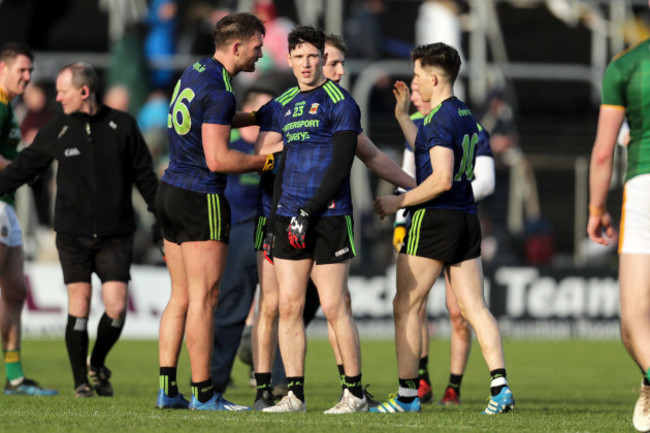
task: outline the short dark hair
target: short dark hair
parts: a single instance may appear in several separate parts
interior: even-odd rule
[[[84,86],[88,86],[90,94],[95,94],[98,89],[98,85],[99,81],[98,76],[94,68],[89,64],[82,62],[76,62],[63,67],[60,72],[60,73],[66,70],[70,70],[72,74],[72,82],[77,88],[81,88]]]
[[[264,35],[266,31],[264,25],[261,20],[254,15],[249,13],[236,13],[227,16],[218,21],[213,32],[213,37],[215,45],[218,49],[234,39],[245,40],[251,38],[257,33]]]
[[[345,55],[347,55],[347,45],[342,37],[338,35],[332,34],[331,33],[326,35],[326,37],[325,44],[333,46],[335,48],[340,51]]]
[[[326,37],[323,31],[312,26],[297,26],[288,34],[288,40],[289,52],[290,52],[302,43],[308,43],[314,46],[324,55],[325,49],[325,43]]]
[[[422,67],[431,66],[441,68],[449,78],[452,84],[456,81],[461,64],[461,60],[458,51],[454,48],[441,42],[425,45],[419,45],[414,48],[411,53],[411,58],[413,62],[419,60]]]
[[[19,42],[8,42],[0,46],[0,62],[8,63],[10,61],[14,59],[19,55],[23,55],[28,57],[32,61],[35,59],[29,45]]]

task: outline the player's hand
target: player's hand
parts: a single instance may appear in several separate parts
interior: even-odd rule
[[[605,211],[602,215],[590,215],[588,220],[587,229],[587,234],[592,241],[606,246],[615,241],[616,232],[615,231],[612,223],[612,219],[608,212]]]
[[[393,92],[395,96],[396,100],[395,111],[395,115],[396,119],[409,116],[410,100],[410,91],[407,85],[402,81],[395,81]]]
[[[375,211],[380,217],[382,219],[387,216],[394,214],[398,210],[403,207],[402,204],[403,199],[402,196],[390,195],[392,196],[387,196],[377,197],[374,202],[374,207]]]
[[[393,238],[393,244],[397,252],[399,253],[404,243],[404,239],[406,234],[406,228],[404,224],[398,224],[394,227]]]
[[[263,250],[264,257],[269,263],[273,264],[273,257],[272,250],[274,242],[274,237],[272,233],[268,232],[267,232],[264,238],[262,250]]]
[[[305,244],[305,237],[307,230],[309,222],[309,214],[305,211],[303,209],[299,209],[299,215],[292,217],[289,225],[287,229],[289,242],[294,248],[299,249],[304,249],[306,245]]]

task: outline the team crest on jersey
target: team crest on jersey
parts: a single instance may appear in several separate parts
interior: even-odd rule
[[[0,233],[2,237],[7,237],[9,232],[9,230],[7,226],[2,226]]]
[[[313,114],[317,114],[318,108],[320,104],[316,103],[313,103],[310,108],[309,113],[310,114],[315,115]]]

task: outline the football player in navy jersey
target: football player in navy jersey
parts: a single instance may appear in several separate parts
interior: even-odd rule
[[[443,405],[460,405],[460,387],[470,352],[472,336],[471,329],[461,312],[447,277],[446,277],[445,286],[446,305],[448,310],[451,325],[450,348],[450,373],[448,385],[440,402]],[[410,93],[405,82],[396,81],[394,93],[396,97],[395,116],[407,128],[412,123],[420,129],[431,109],[429,103],[422,101],[417,83],[412,80]],[[479,202],[494,191],[495,184],[494,161],[489,143],[489,135],[479,123],[479,140],[477,144],[477,154],[474,172],[475,176],[471,183],[475,201]],[[419,380],[418,395],[421,403],[433,403],[433,394],[428,372],[429,335],[426,300],[419,312],[422,335],[422,350],[419,365]],[[402,247],[408,221],[408,212],[403,209],[396,213],[393,243],[398,253]],[[415,159],[412,147],[414,143],[405,142],[402,167],[409,174],[415,175]],[[409,116],[410,101],[418,111]]]
[[[302,314],[305,298],[305,290],[310,274],[318,289],[324,314],[335,332],[345,367],[347,389],[343,400],[325,413],[342,413],[368,411],[368,406],[361,383],[360,347],[354,319],[344,303],[351,258],[355,256],[349,176],[357,145],[357,137],[361,131],[359,107],[346,91],[327,79],[323,74],[325,33],[310,26],[302,26],[294,29],[289,35],[289,61],[299,85],[281,97],[283,108],[275,118],[284,139],[284,148],[280,171],[275,183],[273,212],[268,229],[274,236],[273,255],[279,287],[279,312],[278,335],[290,392],[277,405],[265,408],[267,412],[305,411],[304,382],[305,333]]]
[[[375,208],[381,219],[407,206],[413,214],[397,263],[397,292],[394,299],[395,333],[399,383],[398,395],[370,411],[384,413],[418,412],[420,408],[418,393],[418,363],[421,352],[421,332],[418,315],[432,285],[443,270],[448,274],[454,294],[465,317],[474,328],[491,376],[491,398],[483,414],[496,414],[506,412],[514,408],[514,399],[507,381],[501,337],[496,321],[487,307],[483,295],[483,278],[480,257],[481,235],[471,183],[473,178],[479,132],[478,124],[466,105],[454,96],[452,88],[460,67],[460,57],[454,48],[442,43],[417,46],[412,52],[415,80],[419,87],[422,99],[433,107],[420,129],[414,128],[417,187],[399,196],[387,196],[376,198]],[[405,130],[407,138],[414,135]]]
[[[273,402],[271,391],[271,370],[277,333],[275,326],[278,314],[278,290],[274,267],[270,260],[265,260],[263,253],[263,242],[267,233],[266,226],[271,213],[274,175],[266,172],[262,177],[255,241],[255,248],[258,252],[258,267],[261,289],[260,300],[253,331],[253,347],[255,376],[257,384],[257,393],[254,409],[262,409]],[[364,133],[357,135],[357,145],[356,156],[360,158],[369,169],[385,180],[406,189],[415,188],[415,180],[401,169],[391,158],[377,148]],[[293,87],[258,110],[256,116],[261,127],[256,146],[267,151],[278,151],[282,149],[282,128],[274,121],[282,117],[284,105],[299,91],[299,87]],[[323,69],[324,76],[337,84],[345,73],[345,64],[346,47],[342,38],[336,35],[328,34],[325,41],[326,60]],[[313,318],[320,304],[315,286],[310,282],[307,287],[306,299],[303,316],[306,325]],[[335,356],[342,386],[342,397],[346,387],[344,366],[336,338],[332,328],[328,323],[328,334]],[[346,286],[345,298],[347,310],[351,310],[349,291]],[[378,403],[366,392],[366,398],[371,406]],[[281,117],[274,117],[279,112]]]
[[[213,315],[226,260],[230,226],[230,209],[224,194],[227,174],[272,169],[272,156],[246,154],[229,148],[231,126],[235,113],[235,100],[230,79],[242,71],[253,72],[261,54],[265,29],[261,21],[252,14],[240,13],[225,17],[217,23],[214,31],[215,51],[213,57],[201,59],[186,69],[177,83],[172,96],[168,118],[170,161],[157,193],[156,212],[162,227],[167,262],[172,284],[171,298],[161,318],[159,341],[160,387],[156,406],[160,408],[187,408],[201,410],[247,410],[251,409],[228,402],[214,389],[210,375],[210,362],[213,343]],[[192,395],[190,403],[178,392],[176,369],[184,333],[189,354],[192,379]]]

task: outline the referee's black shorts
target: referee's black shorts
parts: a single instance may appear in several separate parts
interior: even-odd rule
[[[402,249],[400,253],[428,258],[449,264],[455,264],[481,256],[481,230],[477,215],[449,209],[418,209],[414,213],[409,224]]]
[[[228,243],[230,231],[230,205],[223,194],[210,194],[200,193],[177,187],[160,181],[156,197],[156,215],[160,224],[164,238],[173,243],[180,244],[184,242],[203,241],[213,240]]]
[[[81,282],[91,282],[91,276],[94,271],[99,277],[102,283],[109,281],[129,282],[130,278],[130,266],[133,260],[133,251],[134,237],[133,233],[122,235],[104,236],[95,238],[91,237],[85,237],[62,233],[56,233],[56,244],[64,277],[65,284]]]
[[[273,229],[274,231],[273,258],[292,260],[313,259],[318,264],[330,264],[343,262],[356,256],[353,234],[353,220],[350,215],[315,218],[311,221],[308,227],[306,235],[306,247],[302,249],[296,249],[289,243],[287,229],[290,223],[291,217],[276,216]]]

